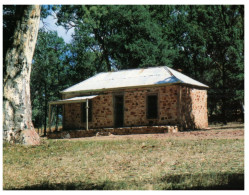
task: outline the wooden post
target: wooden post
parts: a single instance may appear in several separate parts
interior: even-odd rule
[[[58,111],[59,108],[58,107],[59,105],[57,103],[56,108],[56,120],[55,131],[58,131],[58,122],[59,118],[58,115],[59,109]]]
[[[63,104],[62,107],[63,110],[62,111],[63,115],[62,113],[62,130],[64,130],[65,122],[65,117],[64,119],[65,113],[65,104]]]
[[[49,104],[49,122],[48,120],[49,124],[49,133],[51,133],[51,104]]]
[[[88,130],[88,108],[89,110],[88,104],[88,102],[89,104],[88,99],[86,99],[86,130]]]

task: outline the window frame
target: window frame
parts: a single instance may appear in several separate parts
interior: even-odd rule
[[[158,93],[148,93],[146,96],[146,118],[149,120],[153,120],[154,118],[154,120],[159,118],[159,97]],[[156,96],[157,99],[156,102],[157,111],[155,112],[156,114],[156,116],[149,116],[149,106],[148,102],[149,96]]]
[[[122,107],[123,111],[123,125],[124,127],[125,119],[125,96],[124,92],[115,92],[117,93],[113,93],[113,117],[114,127],[116,127],[116,107],[115,109],[116,101],[116,97],[118,96],[122,96],[123,100],[123,109]]]

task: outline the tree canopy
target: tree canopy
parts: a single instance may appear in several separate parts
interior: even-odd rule
[[[48,114],[48,102],[55,100],[60,99],[60,94],[58,93],[65,88],[70,86],[71,82],[68,81],[68,76],[70,72],[70,68],[67,62],[67,57],[66,52],[68,51],[67,46],[62,38],[58,37],[57,32],[52,31],[48,32],[43,29],[40,29],[39,33],[36,47],[36,51],[33,60],[34,60],[33,65],[31,77],[31,94],[33,113],[33,121],[36,126],[41,126],[43,123],[45,128],[46,126]]]
[[[63,26],[68,30],[73,28],[74,32],[71,43],[66,45],[56,33],[40,30],[34,58],[31,81],[33,111],[33,120],[40,121],[40,117],[43,117],[42,121],[47,121],[41,113],[47,109],[45,99],[48,101],[61,98],[58,91],[90,77],[99,72],[106,71],[113,71],[141,67],[161,66],[165,65],[177,69],[181,69],[183,73],[209,86],[208,93],[208,107],[210,120],[226,121],[235,120],[237,116],[243,119],[244,89],[244,5],[239,5],[59,5],[46,7],[43,11],[43,17],[47,16],[52,9],[58,19],[57,24]],[[7,30],[13,27],[9,15],[14,14],[12,7],[4,6],[4,37],[8,35]]]

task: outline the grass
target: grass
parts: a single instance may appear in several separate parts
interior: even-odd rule
[[[43,140],[43,143],[39,146],[34,147],[16,146],[5,144],[3,148],[3,189],[8,190],[14,189],[59,190],[67,189],[88,190],[156,190],[179,189],[244,189],[244,139],[192,139],[188,138],[184,139],[175,139],[171,137],[167,139],[156,139],[152,138],[142,139],[108,140],[98,140],[90,139],[72,141],[68,140]]]

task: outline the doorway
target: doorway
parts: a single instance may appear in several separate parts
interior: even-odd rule
[[[114,115],[115,127],[122,127],[124,122],[124,96],[122,95],[118,95],[114,96]]]

